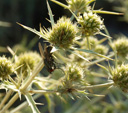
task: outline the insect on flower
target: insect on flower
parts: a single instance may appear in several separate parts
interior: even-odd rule
[[[43,50],[40,42],[39,44],[39,49],[42,57],[44,61],[44,64],[46,68],[49,73],[52,73],[56,68],[55,62],[51,52],[52,48],[52,46],[51,45],[47,46],[45,43],[44,48]]]

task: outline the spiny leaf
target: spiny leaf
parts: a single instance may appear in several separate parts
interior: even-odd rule
[[[114,60],[110,58],[101,54],[95,52],[91,50],[81,49],[77,48],[76,50],[88,53],[94,54],[101,57],[111,60]]]
[[[97,0],[91,0],[87,2],[86,5],[88,5]]]
[[[53,2],[67,9],[68,9],[68,6],[56,0],[50,0]]]
[[[52,11],[48,2],[47,0],[47,4],[49,15],[52,27],[54,24],[54,20],[53,16]]]
[[[100,64],[96,63],[96,65],[105,70],[108,71],[108,69],[104,66]]]
[[[70,52],[76,55],[82,59],[88,62],[90,61],[78,53],[74,52],[76,51],[68,50]]]
[[[123,15],[123,13],[120,13],[108,11],[98,10],[93,10],[93,14],[94,13],[106,14],[117,15]]]
[[[40,37],[44,38],[46,41],[47,39],[44,34],[41,33],[35,29],[31,28],[17,22],[17,24],[18,24],[23,27],[23,28],[28,30],[34,33]]]
[[[40,113],[37,107],[36,106],[34,101],[31,95],[30,94],[26,94],[25,96],[29,105],[31,108],[33,112],[34,113]]]

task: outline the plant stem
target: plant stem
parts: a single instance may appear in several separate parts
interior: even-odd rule
[[[98,96],[100,97],[96,97],[90,101],[88,101],[90,102],[86,104],[86,106],[82,103],[83,104],[79,105],[80,107],[73,112],[65,112],[68,113],[79,113],[85,111],[91,107],[89,106],[93,106],[94,103],[95,105],[95,103],[100,101],[100,100],[104,98],[104,96]],[[103,95],[107,95],[109,93],[108,90],[104,90],[102,93]]]
[[[120,13],[108,11],[98,10],[93,10],[93,13],[105,14],[118,15],[123,15],[123,13]]]
[[[90,66],[103,61],[107,59],[106,58],[103,58],[96,60],[89,63],[84,64],[87,66]],[[116,54],[111,54],[106,57],[109,57],[110,58],[114,56]]]
[[[97,88],[108,87],[114,85],[114,82],[109,82],[111,83],[107,83],[95,85],[86,86],[79,88],[79,90],[92,89]]]
[[[21,92],[23,93],[32,82],[32,81],[35,77],[41,70],[44,66],[43,60],[41,60],[38,64],[30,77],[22,87],[21,85]],[[1,113],[5,113],[6,110],[18,99],[19,95],[17,92],[12,98],[4,107],[0,112]]]
[[[115,56],[115,68],[117,68],[117,52],[116,48],[112,48],[114,52]],[[104,30],[109,37],[110,35],[106,27],[106,25],[104,29]],[[112,43],[112,42],[111,38],[108,38],[108,39],[110,43],[111,45]]]
[[[11,99],[4,107],[0,112],[1,113],[5,113],[6,110],[18,99],[19,95],[17,92]]]
[[[21,88],[21,91],[24,91],[26,88],[27,90],[27,88],[32,82],[35,77],[41,70],[44,66],[43,60],[41,60],[35,69],[32,74],[26,82]]]
[[[52,90],[30,90],[29,93],[32,93],[37,94],[35,93],[42,94],[47,94],[58,93],[56,91]]]
[[[1,109],[9,98],[12,93],[12,90],[9,90],[6,94],[4,98],[0,104],[0,109]]]
[[[56,0],[50,0],[53,2],[65,8],[65,9],[69,9],[70,8],[66,5]]]
[[[55,113],[54,109],[54,105],[53,98],[49,95],[46,94],[45,97],[47,101],[48,105],[49,113]]]
[[[26,101],[24,102],[9,112],[11,113],[15,113],[28,105],[28,102]],[[35,95],[33,98],[34,100],[40,97],[42,95],[38,94],[40,95]]]
[[[25,93],[25,96],[29,105],[31,108],[33,112],[34,113],[40,113],[40,112],[36,106],[34,101],[32,97],[28,92],[26,95]]]

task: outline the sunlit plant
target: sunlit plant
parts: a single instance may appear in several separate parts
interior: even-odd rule
[[[8,112],[8,110],[19,97],[21,101],[23,95],[26,100],[25,102],[10,111],[11,113],[15,113],[26,107],[26,105],[29,105],[33,113],[40,113],[35,101],[39,97],[43,95],[46,99],[48,103],[48,109],[50,113],[54,113],[54,96],[60,99],[64,102],[67,102],[70,98],[74,100],[76,99],[80,100],[67,112],[73,113],[72,112],[78,113],[83,112],[87,109],[88,112],[94,113],[96,107],[100,112],[114,111],[109,105],[105,110],[103,110],[95,105],[90,108],[90,105],[105,97],[107,94],[110,98],[114,98],[110,95],[110,90],[108,89],[121,90],[120,95],[124,93],[128,92],[127,87],[128,82],[127,79],[128,74],[127,70],[128,66],[123,62],[119,63],[119,59],[120,55],[127,57],[127,44],[124,43],[127,42],[127,39],[122,38],[112,41],[112,38],[109,34],[104,24],[104,19],[100,16],[100,13],[107,14],[119,15],[122,13],[118,13],[101,10],[94,10],[94,0],[66,0],[67,5],[55,0],[50,0],[53,2],[69,10],[71,14],[71,18],[64,16],[60,17],[55,23],[51,8],[50,7],[48,1],[47,2],[48,11],[50,19],[51,26],[50,28],[40,27],[40,31],[31,28],[19,23],[18,24],[24,28],[36,34],[40,38],[45,39],[44,43],[49,41],[49,45],[43,44],[39,43],[39,47],[40,55],[36,52],[31,51],[18,54],[10,48],[8,46],[8,49],[12,55],[12,58],[8,59],[4,56],[0,58],[0,79],[1,77],[0,89],[6,89],[6,93],[5,97],[1,100],[0,107],[0,113]],[[102,35],[102,39],[98,39],[98,35]],[[115,109],[122,109],[115,105]],[[106,106],[110,104],[108,103],[103,105]],[[113,99],[112,103],[115,104],[114,99]],[[86,106],[82,100],[85,100]],[[106,40],[107,44],[103,45]],[[10,94],[14,94],[12,98]],[[79,107],[75,105],[79,105]]]

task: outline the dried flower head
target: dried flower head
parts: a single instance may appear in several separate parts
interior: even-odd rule
[[[18,58],[17,62],[16,60],[15,67],[19,68],[17,70],[18,75],[19,73],[20,75],[21,71],[24,77],[28,76],[29,72],[33,70],[34,70],[35,66],[38,64],[41,59],[41,56],[36,52],[27,52],[22,54],[21,53],[18,57]]]
[[[73,43],[75,39],[77,31],[76,26],[77,25],[75,25],[71,22],[69,18],[63,17],[59,19],[56,24],[55,23],[52,29],[52,30],[49,31],[47,35],[48,37],[49,42],[50,42],[56,46],[60,47],[61,48],[66,49],[70,47]]]
[[[123,65],[119,66],[115,69],[112,71],[113,78],[112,78],[116,86],[119,86],[117,87],[121,88],[122,91],[127,92],[128,92],[128,65]]]
[[[103,20],[101,20],[101,17],[96,14],[91,13],[93,12],[86,13],[86,12],[81,16],[79,16],[77,20],[78,20],[79,25],[80,23],[79,31],[80,29],[80,33],[81,31],[83,35],[84,34],[87,36],[92,36],[99,33],[101,29],[102,31],[103,27],[104,29]]]
[[[12,62],[4,56],[2,57],[0,57],[0,78],[4,79],[9,77],[7,76],[11,74],[12,73],[13,73],[14,70]]]

